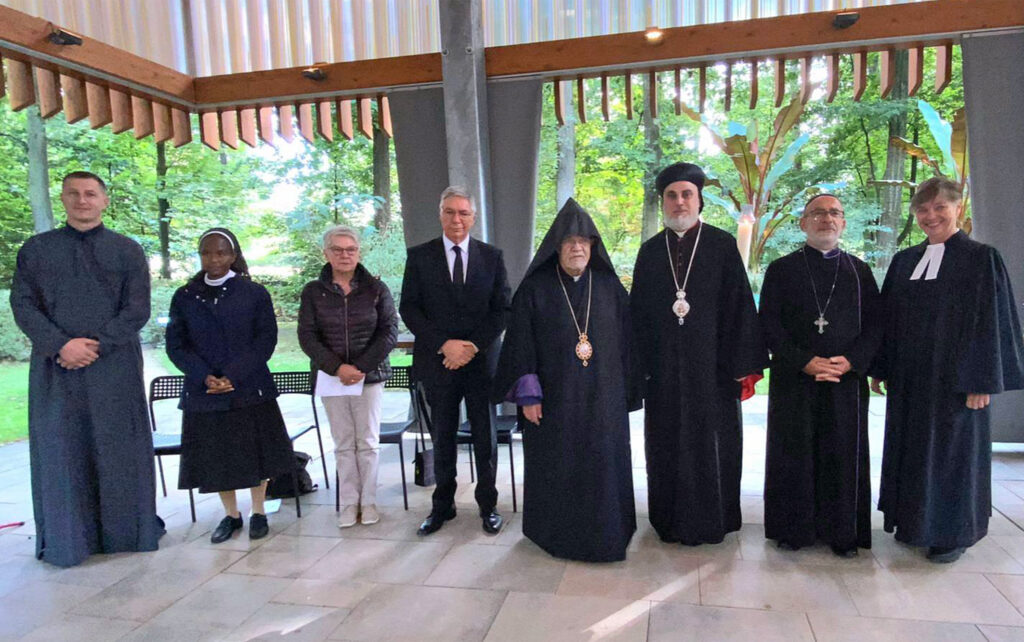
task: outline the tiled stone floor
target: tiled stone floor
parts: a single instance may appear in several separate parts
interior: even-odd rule
[[[216,497],[199,496],[197,524],[190,521],[186,494],[176,490],[157,504],[170,529],[158,552],[93,557],[79,567],[61,570],[34,560],[27,443],[0,447],[0,523],[25,519],[27,526],[0,531],[0,640],[477,640],[522,642],[532,640],[857,640],[1024,640],[1024,456],[1024,452],[998,445],[994,460],[992,533],[952,566],[934,566],[881,531],[880,515],[875,514],[874,548],[849,561],[836,558],[824,547],[797,552],[781,552],[763,539],[762,512],[765,398],[757,397],[745,404],[744,527],[720,545],[691,548],[661,544],[646,521],[646,490],[640,414],[633,415],[634,474],[639,524],[626,562],[597,565],[554,560],[521,536],[521,515],[512,512],[507,449],[499,453],[499,490],[507,527],[495,538],[482,533],[474,512],[472,486],[464,482],[458,493],[459,517],[430,538],[417,538],[414,530],[429,508],[429,491],[409,484],[410,511],[404,512],[396,446],[383,447],[379,497],[383,520],[378,525],[336,529],[332,488],[304,497],[301,520],[287,501],[271,519],[271,537],[251,543],[245,534],[218,547],[209,543],[209,532],[222,515]],[[881,453],[881,404],[872,406],[872,451]],[[281,403],[290,419],[302,421],[309,404],[300,400]],[[388,398],[386,414],[401,415],[405,401],[400,396]],[[159,422],[173,427],[177,412],[165,406]],[[315,436],[306,435],[298,448],[316,454]],[[173,487],[177,462],[172,458],[164,464]],[[315,481],[323,485],[318,460],[310,468]],[[871,459],[876,491],[879,458]],[[521,478],[523,458],[517,445],[517,471]],[[468,465],[462,463],[459,474],[468,482]]]

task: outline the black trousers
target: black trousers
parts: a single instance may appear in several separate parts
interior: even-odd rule
[[[472,436],[476,470],[475,498],[482,516],[493,511],[497,502],[495,483],[497,460],[495,410],[489,399],[491,380],[477,368],[464,368],[454,372],[446,373],[443,381],[424,381],[433,429],[434,468],[436,485],[432,500],[434,510],[444,511],[453,506],[456,489],[456,464],[457,450],[456,435],[459,424],[459,405],[464,398]]]

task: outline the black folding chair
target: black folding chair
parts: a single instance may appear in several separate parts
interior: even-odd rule
[[[410,392],[410,409],[408,418],[402,421],[394,422],[381,422],[379,440],[379,444],[397,444],[399,448],[399,460],[402,480],[404,509],[408,510],[407,480],[404,465],[404,455],[403,438],[404,434],[416,421],[416,403],[410,377],[411,366],[392,366],[392,377],[384,383],[384,390],[391,390],[404,389]],[[338,482],[338,474],[336,470],[336,512],[340,511],[340,490]]]
[[[314,393],[315,383],[315,374],[309,371],[272,372],[273,381],[280,395],[291,394],[309,395],[312,411],[313,423],[308,425],[288,426],[288,434],[292,442],[311,430],[315,430],[320,454],[325,485],[329,490],[329,484],[321,432]]]

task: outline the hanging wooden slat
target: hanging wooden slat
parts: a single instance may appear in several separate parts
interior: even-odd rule
[[[41,67],[34,67],[34,76],[41,118],[49,118],[60,112],[62,108],[62,101],[58,76],[55,72]]]
[[[800,75],[801,79],[800,94],[800,99],[803,104],[807,103],[811,95],[812,91],[811,75],[812,59],[810,56],[806,56],[800,60]]]
[[[89,115],[90,127],[93,129],[97,129],[111,123],[112,119],[111,107],[108,90],[105,86],[95,84],[87,81],[85,84],[86,88],[86,96]]]
[[[110,103],[112,120],[111,125],[111,132],[115,134],[119,134],[131,129],[133,122],[132,115],[131,96],[124,92],[114,89],[108,89]]]
[[[382,94],[378,96],[377,102],[378,110],[378,119],[380,128],[384,131],[388,138],[393,138],[393,133],[390,109],[390,104],[388,96]]]
[[[728,113],[731,109],[732,99],[732,71],[733,67],[731,62],[727,62],[724,80],[725,87],[724,88],[724,111]]]
[[[31,65],[17,60],[7,59],[7,65],[8,73],[7,84],[9,88],[9,103],[12,111],[18,111],[34,104],[36,100]]]
[[[332,103],[328,99],[327,101],[319,101],[316,106],[316,114],[317,132],[320,137],[330,142],[334,141],[333,122],[331,113]]]
[[[132,95],[133,126],[135,139],[140,139],[144,138],[154,133],[154,126],[152,108],[149,101]]]
[[[352,118],[352,107],[351,100],[347,99],[339,99],[336,103],[336,118],[338,122],[338,130],[344,138],[350,141],[354,139],[354,132]]]
[[[173,144],[176,148],[186,144],[192,141],[192,131],[190,114],[186,111],[172,108]]]
[[[561,127],[565,125],[564,103],[563,96],[562,81],[555,79],[553,87],[553,96],[555,116],[557,125]]]
[[[60,82],[65,116],[68,123],[74,123],[80,121],[88,116],[88,108],[85,93],[85,83],[79,79],[70,76],[60,75]]]
[[[609,89],[608,82],[608,77],[606,73],[601,73],[601,108],[603,121],[608,122],[610,118]]]
[[[585,81],[583,76],[578,76],[576,83],[577,115],[580,123],[586,123],[585,95]]]
[[[237,111],[230,109],[220,112],[220,139],[224,144],[232,149],[237,149],[239,148]]]
[[[297,112],[297,118],[299,126],[299,135],[309,143],[314,143],[314,125],[313,108],[311,103],[303,103],[298,105]]]
[[[659,87],[657,73],[653,70],[648,73],[648,108],[650,111],[650,118],[658,118],[658,99]]]
[[[282,105],[278,107],[278,132],[281,138],[290,143],[294,140],[294,135],[293,118],[294,108],[290,105]]]
[[[361,133],[367,138],[372,140],[373,134],[371,100],[368,98],[358,98],[358,127]]]
[[[632,120],[633,118],[633,102],[632,79],[632,74],[627,72],[624,77],[625,106],[627,119]]]
[[[239,125],[239,137],[241,141],[250,147],[256,147],[258,143],[256,116],[256,108],[245,108],[238,111]]]
[[[840,60],[838,54],[830,54],[826,56],[827,76],[827,91],[826,102],[830,103],[834,101],[839,87],[840,77]]]
[[[867,86],[867,52],[861,51],[853,54],[853,101],[860,101]]]
[[[0,55],[0,99],[6,95],[6,83],[4,74],[3,57],[4,56]]]
[[[163,103],[153,102],[152,104],[154,128],[154,141],[158,143],[169,141],[173,138],[173,125],[169,106]]]
[[[923,82],[924,48],[919,46],[910,48],[908,52],[908,85],[907,92],[908,98],[916,95]]]
[[[272,146],[275,146],[273,121],[273,117],[274,107],[262,107],[258,109],[257,123],[258,133],[261,140]]]
[[[214,111],[200,113],[199,124],[200,122],[200,135],[203,144],[215,151],[220,150],[219,115]]]
[[[675,91],[674,102],[675,115],[681,115],[682,111],[681,84],[681,69],[677,66],[674,70],[674,87]]]
[[[759,98],[758,60],[754,58],[751,62],[750,89],[750,96],[749,109],[755,109]]]
[[[934,89],[936,94],[940,93],[947,87],[951,80],[952,74],[952,61],[953,57],[952,44],[946,44],[937,48],[936,53],[936,67]]]
[[[785,80],[786,62],[785,58],[779,58],[774,61],[774,104],[775,108],[781,107],[785,96]]]
[[[884,99],[890,94],[895,80],[894,52],[891,50],[884,50],[880,52],[879,64],[880,74],[879,83],[880,97]]]
[[[698,103],[699,107],[698,111],[704,114],[706,100],[707,84],[707,70],[705,65],[701,65],[699,69],[699,92]]]

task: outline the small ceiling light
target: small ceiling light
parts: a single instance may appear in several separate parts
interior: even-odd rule
[[[302,72],[303,77],[318,82],[325,80],[327,76],[323,69],[314,66],[306,68]]]
[[[833,21],[834,28],[839,29],[845,29],[851,27],[858,21],[860,16],[858,12],[843,12],[835,15]]]
[[[47,36],[47,40],[54,44],[63,46],[70,45],[78,46],[82,45],[84,41],[82,36],[68,30],[52,25],[52,30]]]
[[[653,44],[659,44],[662,40],[664,36],[664,32],[656,26],[650,26],[645,30],[644,35],[648,43]]]

